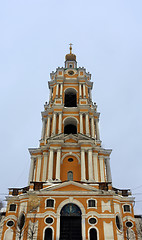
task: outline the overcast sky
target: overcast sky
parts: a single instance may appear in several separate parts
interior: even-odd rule
[[[132,0],[75,0],[70,1],[60,0],[54,0],[50,1],[46,0],[0,0],[0,7],[0,109],[1,113],[0,122],[0,156],[1,160],[0,175],[0,196],[4,201],[4,197],[8,192],[8,187],[23,187],[27,185],[29,171],[30,157],[28,152],[28,148],[39,146],[39,141],[41,134],[41,112],[44,104],[49,98],[49,92],[47,86],[49,79],[50,72],[55,71],[58,66],[63,67],[65,54],[69,52],[68,44],[73,42],[73,51],[77,56],[78,66],[84,66],[92,75],[92,81],[94,82],[93,95],[93,101],[97,103],[100,114],[100,130],[102,143],[103,147],[113,149],[111,157],[111,167],[114,187],[132,189],[136,198],[135,211],[136,214],[142,214],[142,131],[142,48],[142,0]]]

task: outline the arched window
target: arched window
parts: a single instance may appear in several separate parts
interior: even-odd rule
[[[97,232],[95,228],[91,228],[89,233],[90,237],[89,235],[89,240],[97,240]]]
[[[44,238],[44,240],[52,240],[52,229],[50,228],[46,228]]]
[[[72,88],[68,88],[67,90],[66,88],[65,95],[65,107],[77,107],[77,101],[76,94],[76,90]]]
[[[67,177],[68,181],[72,181],[73,179],[73,173],[74,172],[70,171],[67,173]]]
[[[9,211],[16,211],[16,204],[10,204]]]
[[[77,134],[77,121],[73,118],[67,118],[64,123],[64,134]]]
[[[54,206],[54,200],[52,199],[47,199],[46,202],[46,207],[53,208]]]
[[[130,212],[130,205],[124,205],[124,212]]]
[[[88,201],[88,207],[96,207],[96,203],[95,200],[91,199],[89,200]]]

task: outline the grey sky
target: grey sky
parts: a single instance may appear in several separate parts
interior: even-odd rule
[[[0,104],[1,114],[0,123],[1,149],[0,154],[1,158],[0,177],[0,194],[4,194],[8,192],[7,187],[22,187],[27,185],[30,159],[28,151],[29,147],[38,147],[41,131],[41,113],[45,101],[48,101],[49,92],[47,88],[47,84],[50,72],[54,70],[59,66],[64,66],[64,55],[69,52],[68,45],[71,41],[73,44],[73,51],[77,56],[78,66],[84,66],[92,75],[92,81],[94,82],[93,95],[93,101],[97,103],[100,114],[100,127],[102,143],[104,147],[113,149],[111,157],[111,165],[113,181],[114,186],[120,188],[129,188],[133,189],[142,184],[142,149],[141,145],[142,137],[142,110],[141,110],[142,98],[142,0],[120,0],[102,0],[98,1],[94,0],[51,1],[45,0],[6,0],[0,2]],[[135,213],[142,213],[142,186],[132,191],[136,194],[136,202]],[[4,200],[4,195],[0,196]]]

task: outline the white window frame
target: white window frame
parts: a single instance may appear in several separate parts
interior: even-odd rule
[[[49,198],[48,198],[45,200],[45,209],[55,209],[55,199],[51,197]],[[54,200],[54,206],[52,207],[48,207],[46,206],[47,204],[46,205],[47,200]]]
[[[87,199],[87,209],[97,209],[97,200],[93,198],[89,198],[91,199]],[[95,202],[95,207],[89,207],[89,200],[94,200]]]

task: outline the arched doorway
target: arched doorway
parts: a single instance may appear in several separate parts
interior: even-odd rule
[[[89,240],[97,240],[97,232],[95,228],[91,228],[89,234]]]
[[[70,203],[68,204],[67,204],[61,209],[60,222],[60,240],[82,240],[81,222],[81,212],[80,208],[77,205]]]
[[[44,240],[52,240],[52,229],[50,228],[46,228],[44,238]]]

